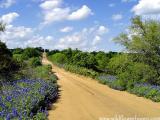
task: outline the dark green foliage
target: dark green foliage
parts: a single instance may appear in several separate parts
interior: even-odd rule
[[[59,50],[52,50],[47,52],[47,56],[53,55],[54,54],[59,53]]]
[[[127,70],[126,69],[131,63],[132,65],[132,61],[127,54],[121,54],[123,55],[118,55],[110,59],[110,61],[108,65],[109,70],[114,74],[117,74],[122,73]]]
[[[12,57],[12,54],[11,53],[4,43],[0,42],[0,79],[8,80],[12,75],[12,73],[17,71],[19,68],[19,66],[16,62]]]
[[[22,54],[13,54],[13,60],[14,58],[17,62],[21,62],[21,64],[24,60]]]
[[[97,64],[96,60],[94,56],[94,55],[88,53],[82,52],[78,53],[73,57],[73,64],[79,66],[80,67],[84,67],[90,69],[95,69]]]
[[[23,59],[27,60],[28,59],[34,57],[40,57],[41,56],[41,52],[38,50],[34,48],[26,48],[23,53],[22,55]]]
[[[33,67],[41,66],[42,64],[41,63],[41,59],[38,57],[34,57],[29,59],[29,64]]]
[[[102,52],[98,52],[95,56],[95,58],[97,62],[97,67],[99,70],[106,71],[108,63],[109,63],[109,59],[111,58],[107,57],[106,53]]]
[[[82,67],[78,67],[74,65],[64,65],[63,68],[68,71],[78,74],[90,77],[95,78],[98,74],[98,73],[90,69],[89,69]]]
[[[60,51],[58,50],[53,50],[47,53],[47,54],[52,61],[56,62],[56,59],[58,58],[53,59],[53,56],[58,53],[60,53],[64,55],[60,55],[58,56],[63,56],[63,58],[65,58],[65,62],[61,62],[60,64],[68,64],[72,65],[73,64],[74,66],[83,67],[89,69],[95,70],[97,72],[108,72],[107,69],[107,65],[109,61],[109,59],[110,59],[118,53],[114,52],[105,53],[101,51],[99,52],[90,52],[92,53],[87,52],[83,52],[77,49],[74,50],[70,48]],[[58,61],[57,63],[59,63]],[[65,54],[65,57],[64,56]]]
[[[52,54],[54,55],[50,56],[50,58],[54,63],[65,64],[67,62],[67,58],[65,54],[61,53],[55,53],[57,54]]]
[[[14,48],[16,49],[12,49],[12,54],[22,54],[24,50],[25,49],[19,48]]]
[[[125,47],[131,55],[131,59],[135,61],[132,62],[144,63],[149,66],[157,72],[154,72],[155,76],[157,75],[160,76],[160,46],[159,48],[160,44],[160,22],[158,21],[150,20],[142,21],[142,19],[138,16],[132,19],[132,24],[130,27],[130,32],[128,33],[123,33],[114,40],[119,43]],[[160,84],[160,82],[159,77],[155,77],[149,82],[152,84]]]

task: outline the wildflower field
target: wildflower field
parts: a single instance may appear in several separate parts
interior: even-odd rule
[[[47,109],[50,105],[50,104],[57,96],[58,95],[57,90],[57,85],[52,83],[51,81],[39,80],[31,80],[24,79],[16,81],[15,81],[11,83],[6,83],[3,85],[0,95],[1,93],[0,100],[0,120],[4,120],[4,119],[8,120],[12,119],[12,120],[16,119],[14,120],[20,119],[18,120],[26,119],[24,120],[31,119],[35,119],[39,120],[46,119],[47,117]]]

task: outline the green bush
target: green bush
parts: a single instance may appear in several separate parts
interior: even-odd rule
[[[111,58],[109,64],[108,63],[108,68],[111,72],[111,73],[115,74],[119,74],[126,71],[129,65],[133,63],[132,62],[130,58],[127,54],[123,54],[121,55],[116,55],[115,57]]]
[[[41,66],[42,65],[41,60],[39,57],[34,57],[29,59],[29,64],[33,67]]]
[[[60,53],[55,53],[57,54],[54,54],[48,58],[52,61],[52,62],[61,64],[65,64],[67,62],[67,58],[64,54]]]
[[[24,49],[24,52],[22,54],[22,56],[24,60],[28,60],[29,58],[36,57],[40,57],[41,56],[41,52],[35,48],[28,48]]]
[[[98,52],[95,56],[95,58],[97,62],[97,67],[99,70],[106,71],[109,61],[109,59],[111,58],[107,57],[106,53],[102,52]]]
[[[98,75],[98,73],[90,69],[85,68],[83,67],[79,67],[72,65],[65,65],[63,66],[65,70],[78,74],[91,77],[94,78]]]
[[[73,56],[73,64],[78,66],[81,67],[87,68],[90,69],[95,69],[97,64],[97,62],[94,56],[95,55],[90,54],[86,52],[80,52],[76,54]]]
[[[24,60],[22,54],[13,54],[13,59],[14,59],[19,62],[23,62]]]

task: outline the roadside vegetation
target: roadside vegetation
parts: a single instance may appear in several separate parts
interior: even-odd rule
[[[160,22],[153,20],[143,20],[138,16],[137,16],[131,20],[131,25],[128,29],[128,32],[122,33],[114,39],[115,42],[121,45],[125,48],[125,51],[120,53],[114,52],[110,52],[106,53],[101,51],[99,52],[84,52],[77,49],[73,50],[72,49],[68,49],[60,51],[58,50],[48,51],[48,57],[51,61],[59,66],[64,68],[69,71],[97,79],[101,83],[105,84],[117,90],[124,90],[137,95],[145,97],[157,102],[160,102],[160,46]]]
[[[57,98],[58,94],[57,83],[56,85],[57,78],[52,72],[52,67],[49,65],[44,66],[41,61],[43,49],[41,48],[27,48],[23,49],[19,48],[13,49],[8,49],[5,43],[0,42],[0,119],[13,120],[46,120],[48,114],[47,110],[48,110],[52,102]],[[2,34],[5,29],[5,24],[4,26],[1,22],[0,25],[0,34]]]

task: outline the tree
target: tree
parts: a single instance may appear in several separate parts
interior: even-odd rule
[[[86,52],[79,52],[76,54],[75,55],[73,58],[73,64],[74,64],[81,67],[85,67],[91,69],[95,69],[97,64],[96,60],[93,54],[90,54]]]
[[[110,59],[110,61],[108,65],[108,67],[111,72],[111,73],[116,74],[117,74],[117,75],[122,73],[126,71],[128,66],[132,64],[133,62],[132,61],[127,54],[121,54],[123,55],[118,55]]]
[[[22,55],[25,60],[26,58],[26,60],[33,57],[40,57],[41,56],[41,52],[35,48],[26,48],[23,53]]]
[[[98,52],[95,56],[95,58],[97,62],[98,63],[97,68],[103,71],[105,71],[107,67],[109,60],[109,59],[106,55],[106,53],[102,52]]]
[[[129,29],[129,32],[127,33],[123,33],[121,34],[116,38],[115,39],[116,42],[124,46],[129,53],[132,53],[132,59],[136,62],[144,63],[154,68],[157,72],[158,76],[160,76],[160,38],[160,23],[159,21],[151,20],[147,20],[143,21],[140,16],[136,16],[136,17],[132,19],[132,24]],[[157,81],[157,83],[160,79],[160,78]]]
[[[15,73],[18,68],[19,67],[17,63],[16,65],[16,63],[12,58],[12,54],[5,44],[6,43],[4,43],[0,41],[0,81],[2,81],[2,79],[7,80],[11,76],[14,71]],[[5,25],[2,23],[0,23],[0,32],[4,32],[5,28]]]

